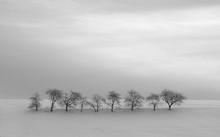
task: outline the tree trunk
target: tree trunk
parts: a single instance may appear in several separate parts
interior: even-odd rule
[[[68,105],[67,104],[65,110],[67,113],[68,109]]]
[[[81,113],[83,110],[83,102],[81,105],[81,111],[80,109]]]
[[[171,106],[173,105],[169,105],[169,110],[171,110]]]
[[[38,111],[38,106],[36,106],[35,110]]]
[[[153,110],[155,111],[156,110],[156,106],[155,104]]]
[[[114,110],[114,101],[111,106],[111,112],[115,111]]]
[[[134,109],[134,103],[132,101],[131,107],[131,111],[135,110]]]
[[[96,108],[96,112],[100,111],[99,110],[99,106],[97,102]]]
[[[54,107],[54,102],[52,102],[50,111],[52,112]]]

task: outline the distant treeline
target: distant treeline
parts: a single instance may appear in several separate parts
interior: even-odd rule
[[[88,106],[94,110],[94,112],[99,112],[99,110],[104,106],[102,105],[106,105],[110,108],[111,112],[115,112],[116,108],[121,108],[121,106],[122,100],[131,111],[133,111],[136,109],[141,107],[145,101],[149,104],[153,106],[153,110],[155,111],[159,104],[163,101],[168,105],[169,110],[171,110],[172,106],[176,104],[178,105],[181,104],[184,99],[187,99],[181,93],[175,92],[171,90],[165,89],[159,94],[157,94],[153,93],[146,97],[144,97],[138,92],[134,90],[129,90],[126,97],[122,98],[120,94],[115,91],[109,91],[106,97],[104,97],[98,94],[94,94],[89,100],[86,96],[85,98],[80,92],[69,91],[71,92],[63,92],[62,90],[56,89],[51,89],[47,91],[46,92],[46,93],[51,103],[50,111],[52,112],[54,109],[55,104],[57,104],[63,107],[65,107],[65,111],[67,111],[71,108],[75,108],[78,106],[80,107],[80,111],[83,112],[84,106]],[[32,97],[30,97],[31,102],[28,108],[38,111],[41,105],[41,99],[39,93],[35,93]]]

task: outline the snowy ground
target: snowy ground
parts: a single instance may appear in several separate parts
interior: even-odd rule
[[[68,113],[64,112],[64,110],[57,110],[52,113],[45,110],[36,113],[32,112],[27,109],[28,102],[25,100],[0,100],[0,137],[219,137],[220,133],[220,101],[194,101],[196,100],[187,101],[181,106],[175,108],[171,111],[162,108],[155,112],[148,108],[136,111],[137,112],[120,111],[112,113],[108,111],[104,111],[97,113],[87,110],[85,112],[81,113],[76,110]],[[48,107],[45,103],[44,108]]]

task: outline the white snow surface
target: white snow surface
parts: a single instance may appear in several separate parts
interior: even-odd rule
[[[146,105],[142,108],[133,112],[126,110],[119,110],[113,113],[108,110],[102,110],[98,113],[96,113],[91,110],[86,110],[82,113],[75,109],[69,112],[65,112],[63,108],[56,107],[55,112],[49,112],[49,107],[50,105],[48,101],[43,101],[43,108],[38,112],[28,110],[29,100],[23,100],[1,99],[0,102],[0,137],[220,137],[220,100],[187,100],[180,106],[174,106],[172,111],[167,110],[167,106],[163,103],[156,112],[153,112],[150,106]]]

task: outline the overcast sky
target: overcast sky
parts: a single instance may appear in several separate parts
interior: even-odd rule
[[[80,91],[84,94],[89,96],[96,92],[104,95],[111,90],[115,90],[124,94],[130,89],[134,89],[141,92],[144,96],[152,92],[158,93],[163,89],[167,88],[176,91],[181,92],[189,98],[194,99],[220,99],[220,0],[0,0],[0,98],[28,98],[32,93],[37,91],[43,94],[48,88],[57,88],[65,90],[71,90]]]

